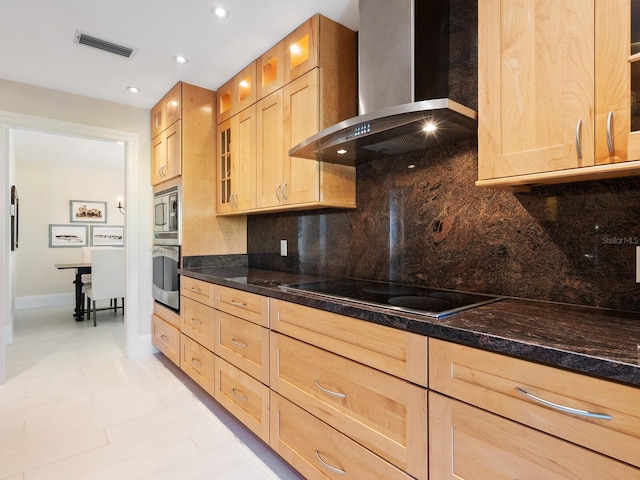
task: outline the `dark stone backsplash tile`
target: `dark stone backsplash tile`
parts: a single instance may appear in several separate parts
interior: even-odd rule
[[[476,187],[477,151],[474,141],[433,148],[423,152],[376,161],[357,167],[357,210],[331,210],[250,216],[248,220],[248,253],[250,266],[315,275],[344,276],[393,281],[517,297],[627,310],[640,311],[640,289],[635,283],[635,245],[640,239],[640,180],[636,177],[535,188],[532,192],[515,194]],[[281,238],[288,240],[289,256],[279,256]]]

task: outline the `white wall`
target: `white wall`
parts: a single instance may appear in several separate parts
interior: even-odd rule
[[[150,183],[150,114],[148,110],[8,81],[0,79],[0,211],[8,212],[9,188],[15,168],[10,152],[10,132],[13,126],[116,140],[126,141],[126,190],[124,195],[127,200],[126,235],[127,249],[127,325],[125,331],[125,342],[127,354],[133,356],[140,354],[144,349],[150,337],[151,328],[150,319],[152,307],[151,286],[151,262],[152,226],[150,213],[152,209],[152,189]],[[0,224],[0,333],[3,337],[0,341],[0,384],[3,380],[4,342],[4,328],[11,323],[14,304],[11,290],[13,261],[14,254],[9,254],[9,232],[5,213]]]
[[[70,200],[107,201],[107,223],[94,225],[124,225],[124,217],[116,208],[116,197],[124,197],[125,181],[124,169],[84,169],[50,165],[44,158],[41,162],[32,160],[26,161],[16,157],[16,175],[15,182],[19,196],[19,212],[20,216],[19,235],[19,248],[15,251],[16,263],[16,308],[26,308],[37,305],[60,304],[56,299],[67,298],[72,304],[74,289],[73,281],[75,272],[71,270],[57,270],[53,265],[61,263],[73,263],[81,261],[80,248],[49,248],[49,224],[70,224]],[[29,298],[49,295],[50,300]],[[79,223],[73,225],[89,225]],[[56,296],[65,293],[69,295]]]

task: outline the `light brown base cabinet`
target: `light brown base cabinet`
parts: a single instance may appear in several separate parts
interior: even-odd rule
[[[390,480],[403,479],[408,480],[413,478],[380,458],[345,435],[329,426],[293,403],[272,391],[271,396],[271,447],[306,478],[311,480],[336,479],[341,478],[359,480]]]
[[[640,471],[631,466],[597,453],[456,400],[445,397],[434,392],[429,392],[429,410],[430,478],[441,480],[494,480],[499,478],[512,479],[557,480],[627,480],[640,477]]]
[[[243,424],[308,479],[351,478],[357,479],[482,480],[516,478],[541,480],[640,479],[640,389],[536,363],[420,335],[184,276],[181,288],[183,305],[182,324],[162,309],[154,311],[154,343],[169,357],[175,349],[175,338],[180,338],[179,366]]]

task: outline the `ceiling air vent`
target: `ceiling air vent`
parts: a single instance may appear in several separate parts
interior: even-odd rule
[[[112,53],[128,58],[132,58],[138,50],[123,46],[92,36],[77,30],[74,39],[74,43],[76,43],[88,46]]]

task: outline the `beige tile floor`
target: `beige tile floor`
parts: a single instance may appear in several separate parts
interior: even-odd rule
[[[18,310],[13,344],[7,347],[6,383],[0,386],[0,479],[22,480],[89,479],[172,479],[258,480],[302,478],[264,444],[249,432],[187,377],[159,354],[130,360],[122,354],[123,318],[121,313],[99,312],[97,328],[90,322],[74,322],[68,307]]]

